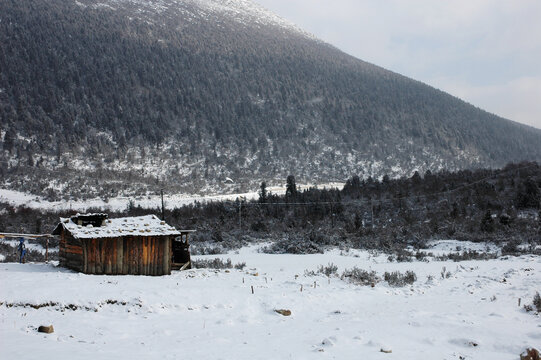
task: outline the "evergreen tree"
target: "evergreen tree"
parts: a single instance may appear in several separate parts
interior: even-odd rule
[[[3,150],[7,150],[10,154],[12,152],[14,145],[16,135],[12,128],[9,128],[6,132],[4,136],[3,145]]]
[[[539,208],[541,199],[541,192],[537,183],[531,178],[529,178],[524,181],[519,190],[517,196],[517,203],[518,207],[523,208]]]
[[[481,222],[481,230],[485,232],[493,232],[494,230],[494,221],[490,210],[487,210]]]
[[[28,165],[29,167],[33,167],[34,166],[34,162],[32,153],[30,152],[28,155]]]
[[[287,178],[286,183],[286,197],[295,197],[297,194],[297,190],[296,185],[295,178],[293,175],[289,175]]]
[[[421,183],[422,179],[418,171],[415,171],[415,172],[411,179],[414,186],[418,186]]]
[[[262,203],[266,203],[267,201],[267,196],[268,198],[266,183],[267,182],[263,181],[260,186],[259,197],[259,202]]]

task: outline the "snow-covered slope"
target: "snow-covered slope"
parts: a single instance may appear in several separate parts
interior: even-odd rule
[[[52,356],[56,359],[92,359],[98,358],[163,359],[413,359],[516,359],[525,348],[541,345],[541,323],[538,316],[525,312],[520,304],[530,303],[541,282],[541,258],[532,256],[487,261],[410,263],[388,263],[385,256],[373,256],[363,251],[342,256],[338,250],[322,255],[272,255],[256,253],[257,248],[251,247],[223,257],[248,264],[244,271],[191,270],[162,277],[109,276],[89,276],[42,264],[1,264],[0,269],[0,339],[0,359],[34,359],[40,356]],[[419,279],[412,286],[394,288],[383,282],[373,287],[356,286],[333,277],[303,275],[305,270],[313,270],[330,262],[337,264],[340,271],[355,266],[381,274],[385,271],[415,271]],[[48,335],[36,333],[38,325],[54,325],[55,333]],[[291,309],[292,315],[286,318],[276,313],[277,309]],[[451,274],[445,278],[440,275],[443,266]],[[381,349],[393,351],[387,355]]]
[[[216,15],[224,15],[242,25],[247,23],[258,24],[262,26],[273,26],[281,28],[285,31],[293,31],[316,40],[316,38],[301,29],[294,24],[280,17],[262,6],[251,0],[103,0],[99,1],[91,0],[74,0],[75,3],[81,7],[104,8],[115,10],[119,7],[126,8],[131,8],[138,18],[151,21],[158,17],[163,19],[163,17],[176,18],[178,17],[195,19],[202,18],[208,21],[217,21]]]

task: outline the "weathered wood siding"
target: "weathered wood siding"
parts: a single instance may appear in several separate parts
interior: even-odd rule
[[[133,275],[165,275],[171,273],[172,239],[168,236],[153,237],[137,236],[130,236],[115,238],[91,239],[74,239],[69,232],[63,231],[61,235],[59,250],[60,265],[88,274]]]
[[[68,232],[62,232],[61,237],[59,244],[59,265],[78,271],[83,271],[83,250],[81,241],[72,237]]]

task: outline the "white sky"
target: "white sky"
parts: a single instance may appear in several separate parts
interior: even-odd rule
[[[372,0],[254,0],[267,8],[327,42],[356,57],[423,82],[450,93],[488,111],[512,120],[541,128],[541,0]]]

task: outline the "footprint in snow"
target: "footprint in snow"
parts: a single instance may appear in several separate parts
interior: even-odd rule
[[[336,341],[336,337],[332,337],[328,338],[325,338],[321,343],[321,345],[330,347],[334,345]]]
[[[532,339],[541,339],[541,333],[528,333],[527,336]]]
[[[450,338],[449,343],[467,348],[479,347],[479,342],[471,339],[459,338],[454,338],[456,339],[451,339]]]

